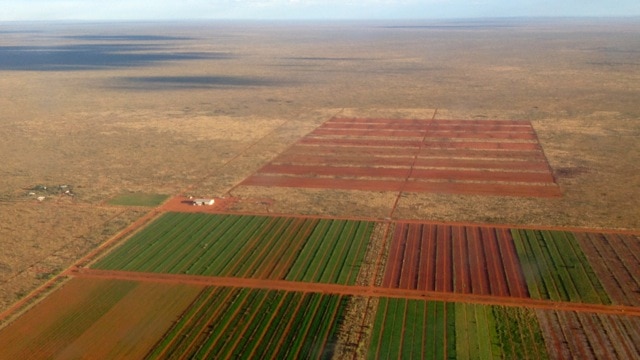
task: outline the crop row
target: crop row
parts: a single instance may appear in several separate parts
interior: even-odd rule
[[[364,256],[374,223],[357,221],[309,219],[281,217],[218,215],[182,213],[167,213],[161,217],[97,263],[94,267],[101,269],[184,274],[282,279],[301,281],[334,282],[344,284],[353,284],[360,264]]]
[[[531,309],[459,303],[449,303],[433,301],[381,298],[379,303],[373,330],[372,338],[367,355],[368,359],[389,358],[453,359],[544,359],[548,357],[535,313]]]
[[[611,302],[606,292],[581,249],[574,235],[570,232],[537,230],[512,230],[512,235],[531,297],[537,299],[547,299],[555,301],[564,301],[607,304]]]
[[[315,358],[330,355],[333,351],[340,319],[349,298],[335,295],[309,294],[280,291],[221,288],[206,288],[148,355],[147,359],[168,358],[255,358],[276,358],[280,359]]]

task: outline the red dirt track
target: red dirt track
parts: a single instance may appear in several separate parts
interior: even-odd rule
[[[312,132],[252,176],[244,180],[240,185],[379,191],[420,192],[535,197],[557,197],[561,194],[530,123],[525,121],[422,120],[362,119],[347,119],[335,118],[328,121]]]
[[[474,303],[489,305],[499,305],[519,307],[528,307],[536,309],[561,310],[605,314],[640,316],[640,308],[623,306],[562,302],[513,297],[505,297],[445,292],[439,292],[366,286],[355,286],[320,283],[309,283],[279,280],[244,278],[149,273],[101,270],[84,268],[67,271],[65,275],[78,278],[94,278],[157,282],[211,286],[219,286],[306,292],[360,296],[386,297]]]

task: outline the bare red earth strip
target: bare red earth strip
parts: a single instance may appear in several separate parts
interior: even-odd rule
[[[329,146],[341,146],[345,145],[350,146],[374,146],[397,147],[413,147],[418,148],[420,145],[420,141],[398,140],[382,140],[360,139],[342,139],[320,138],[306,137],[300,140],[299,144],[309,144]]]
[[[440,130],[436,131],[429,129],[428,131],[424,129],[377,129],[373,130],[361,129],[324,129],[320,128],[313,131],[310,136],[320,137],[323,136],[341,136],[364,137],[425,137],[429,139],[481,139],[536,140],[536,135],[529,132],[517,132],[513,133],[507,132],[478,132],[473,129],[469,131],[452,131]]]
[[[539,150],[541,149],[539,144],[535,142],[497,142],[459,141],[425,141],[423,145],[423,149],[465,149],[488,150],[495,150],[499,149],[510,150]]]
[[[383,130],[394,130],[417,131],[422,131],[427,130],[431,132],[446,131],[498,132],[521,133],[532,133],[533,129],[529,124],[515,125],[489,125],[491,124],[482,125],[466,124],[468,125],[460,124],[456,125],[452,124],[401,124],[359,123],[348,123],[326,122],[317,128],[323,130],[335,129],[352,130],[370,130],[374,131]]]
[[[498,249],[497,240],[495,232],[495,229],[487,228],[481,228],[481,232],[483,235],[483,253],[487,266],[487,270],[489,279],[490,293],[494,295],[505,296],[510,296],[507,285],[508,283],[505,274],[505,267]]]
[[[399,283],[399,277],[401,270],[401,264],[398,260],[402,258],[402,252],[404,235],[404,231],[406,231],[406,227],[399,223],[396,227],[390,247],[390,252],[387,261],[385,274],[383,282],[383,286],[396,287]]]
[[[437,229],[438,225],[429,224],[431,225],[425,225],[424,227],[427,231],[423,231],[423,237],[427,237],[427,251],[425,255],[427,259],[427,266],[426,279],[427,277],[426,290],[429,291],[436,291],[437,285],[436,275],[437,271],[437,263],[436,252],[437,246],[436,239]]]
[[[373,130],[359,129],[324,129],[320,128],[313,131],[310,135],[313,136],[343,136],[366,137],[417,137],[421,138],[426,135],[424,129],[378,129]]]
[[[517,297],[529,297],[529,295],[524,276],[517,254],[514,243],[509,230],[504,228],[496,229],[500,251],[500,256],[504,264],[507,282],[509,289],[509,295]]]
[[[315,293],[326,293],[344,295],[353,295],[433,300],[452,302],[465,302],[492,305],[496,305],[582,312],[634,316],[640,316],[640,308],[636,307],[551,301],[519,298],[457,294],[448,292],[428,292],[412,290],[319,283],[310,283],[276,280],[225,277],[148,273],[102,270],[83,268],[67,272],[65,275],[82,278],[98,278],[185,284],[194,284],[208,286],[218,286],[291,291]]]
[[[314,165],[345,165],[368,166],[411,166],[414,162],[414,158],[406,156],[400,157],[381,157],[369,154],[365,156],[343,155],[335,155],[331,156],[327,155],[313,155],[291,154],[288,154],[277,157],[271,164],[291,164]]]
[[[334,123],[354,123],[377,124],[393,124],[416,125],[421,125],[425,124],[430,125],[477,125],[481,126],[492,125],[511,125],[529,127],[531,126],[529,121],[523,120],[462,120],[432,119],[423,120],[407,119],[382,119],[360,118],[333,118],[327,122]]]

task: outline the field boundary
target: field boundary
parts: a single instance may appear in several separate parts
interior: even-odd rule
[[[74,268],[66,272],[66,276],[81,278],[92,278],[171,283],[258,289],[262,289],[358,296],[381,297],[416,299],[489,305],[498,305],[514,307],[524,307],[536,309],[559,310],[602,314],[621,315],[640,317],[640,308],[629,306],[560,302],[522,298],[464,294],[443,292],[397,289],[369,286],[362,286],[261,279],[191,275],[166,274]]]

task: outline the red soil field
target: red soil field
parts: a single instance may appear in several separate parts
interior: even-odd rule
[[[375,191],[421,192],[536,197],[555,197],[561,194],[546,160],[530,123],[523,121],[496,120],[478,121],[446,120],[339,119],[331,119],[244,181],[240,185],[314,188]]]
[[[528,297],[528,292],[512,239],[508,230],[485,227],[436,225],[399,223],[396,228],[390,250],[382,286],[393,288],[462,293],[469,294],[520,297]]]

